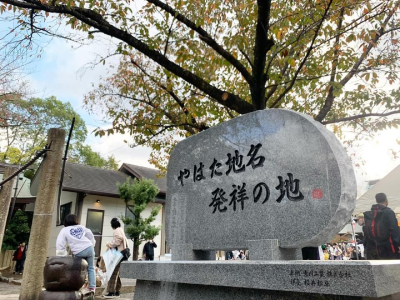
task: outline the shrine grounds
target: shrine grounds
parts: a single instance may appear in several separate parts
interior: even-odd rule
[[[0,300],[19,300],[20,285],[18,285],[10,283],[0,282]],[[130,300],[134,299],[134,293],[125,293],[121,292],[121,298],[117,299],[124,300]],[[127,283],[132,284],[132,281],[130,280],[121,279],[124,285],[124,281]],[[103,297],[99,296],[95,298],[97,300],[104,299]]]

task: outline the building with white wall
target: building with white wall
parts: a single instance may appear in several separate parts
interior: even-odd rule
[[[123,199],[120,199],[117,186],[118,183],[123,184],[128,177],[141,180],[143,178],[152,179],[158,187],[160,191],[156,198],[154,203],[150,203],[142,214],[144,218],[148,217],[153,207],[159,205],[163,205],[153,224],[162,228],[159,235],[154,240],[158,246],[155,250],[155,260],[165,254],[164,213],[165,198],[166,192],[166,179],[157,177],[158,170],[127,164],[123,164],[119,171],[107,170],[94,167],[71,163],[66,163],[60,203],[60,225],[56,224],[56,220],[57,202],[55,205],[54,214],[48,252],[49,256],[55,255],[55,245],[58,234],[63,227],[63,220],[67,214],[72,213],[77,214],[80,224],[92,230],[95,235],[96,243],[95,251],[97,257],[106,251],[106,243],[112,240],[113,230],[110,224],[111,219],[115,217],[127,216],[129,212]],[[40,167],[31,183],[31,193],[36,196],[40,177]],[[133,242],[128,239],[128,246],[133,250]],[[26,208],[26,210],[34,210],[34,203]],[[142,250],[144,243],[141,244],[139,255],[140,259],[142,255]],[[120,225],[124,226],[122,220]]]

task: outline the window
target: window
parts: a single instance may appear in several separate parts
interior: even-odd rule
[[[134,219],[134,215],[133,214],[129,209],[133,210],[134,206],[130,205],[127,205],[125,216],[125,218],[129,218],[128,217],[132,220]]]
[[[64,223],[65,217],[71,213],[71,210],[72,202],[71,202],[64,204],[60,206],[60,225],[64,225]]]
[[[134,206],[128,205],[127,206],[125,216],[125,218],[131,218],[129,219],[134,220],[135,218],[131,211],[127,208],[129,207],[132,211]],[[126,230],[127,226],[125,226],[125,232],[126,234]]]

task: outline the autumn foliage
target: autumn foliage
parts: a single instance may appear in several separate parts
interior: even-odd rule
[[[45,17],[60,13],[73,29],[87,32],[89,38],[95,38],[98,33],[106,34],[117,41],[116,53],[121,56],[120,64],[86,97],[86,108],[95,113],[103,113],[105,119],[111,122],[110,130],[98,130],[98,134],[130,133],[134,139],[129,144],[146,144],[153,148],[152,162],[162,167],[176,142],[228,119],[260,109],[287,108],[307,114],[323,124],[331,124],[333,131],[341,138],[351,142],[363,136],[399,124],[396,114],[400,113],[398,81],[399,53],[399,2],[384,0],[246,1],[224,0],[207,1],[203,0],[149,0],[140,2],[120,1],[73,0],[50,1],[43,0],[1,0],[1,10],[16,8],[26,24],[29,24],[29,12],[33,10]],[[355,135],[343,135],[344,129],[353,131]]]

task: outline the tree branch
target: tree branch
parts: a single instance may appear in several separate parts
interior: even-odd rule
[[[245,80],[250,84],[253,80],[250,74],[246,69],[232,54],[227,51],[220,45],[202,28],[184,16],[167,4],[162,2],[158,0],[147,0],[148,2],[153,4],[158,7],[167,12],[176,19],[184,24],[191,29],[198,33],[201,40],[202,40],[219,54],[236,68],[242,75]]]
[[[324,125],[342,122],[349,121],[362,118],[369,117],[384,117],[396,114],[400,114],[400,110],[396,110],[398,111],[394,111],[386,113],[373,113],[363,114],[347,117],[336,119],[329,120],[321,122]]]
[[[254,67],[253,63],[252,63],[250,58],[249,57],[243,50],[239,48],[239,50],[248,62],[251,67],[251,68],[255,68]]]
[[[198,124],[197,121],[193,115],[189,113],[189,112],[185,106],[184,102],[170,89],[169,89],[164,85],[161,83],[157,81],[144,69],[135,61],[131,58],[131,63],[134,65],[144,74],[152,81],[158,86],[170,95],[180,107],[182,111],[185,115],[189,117],[193,124],[193,125],[201,131],[209,128],[210,127],[200,124]],[[190,128],[189,129],[191,130],[186,130],[192,134],[193,134],[197,133]]]
[[[178,76],[216,100],[217,102],[230,108],[241,114],[245,114],[253,111],[252,105],[234,94],[221,90],[210,84],[203,79],[191,72],[181,67],[167,58],[159,52],[151,48],[146,44],[127,32],[120,29],[111,24],[107,21],[99,14],[89,9],[77,7],[69,7],[65,5],[59,4],[51,6],[36,0],[29,0],[30,3],[17,0],[2,0],[2,2],[22,8],[41,10],[53,13],[66,14],[74,17],[86,24],[112,37],[114,37],[126,43],[145,55],[169,71]]]
[[[352,79],[355,74],[357,74],[357,71],[369,53],[376,44],[376,43],[383,34],[384,29],[394,14],[395,10],[393,9],[389,13],[378,32],[376,33],[374,38],[370,41],[368,46],[364,52],[360,56],[357,61],[347,75],[340,81],[340,85],[343,86]],[[315,118],[315,120],[321,122],[326,116],[331,109],[333,104],[334,99],[333,94],[329,93],[323,107]]]
[[[295,73],[293,78],[290,84],[274,102],[271,107],[272,108],[276,107],[284,96],[285,96],[287,92],[289,92],[294,85],[295,82],[300,71],[310,55],[312,50],[313,50],[313,46],[321,28],[324,21],[325,20],[331,5],[333,1],[328,1],[328,5],[325,9],[324,14],[322,17],[320,22],[315,30],[315,33],[311,43],[307,51],[305,56],[301,62],[296,72]]]
[[[334,59],[332,63],[332,67],[330,79],[330,86],[328,92],[328,94],[325,100],[325,103],[322,109],[316,118],[317,121],[318,119],[320,114],[327,114],[331,108],[333,104],[335,98],[333,93],[334,91],[333,83],[335,82],[335,78],[337,69],[339,50],[338,48],[340,39],[340,35],[339,33],[336,37],[334,45],[333,44],[334,49],[333,53]],[[342,8],[340,12],[339,18],[338,21],[337,32],[340,32],[342,28],[342,25],[344,13],[344,8]]]

